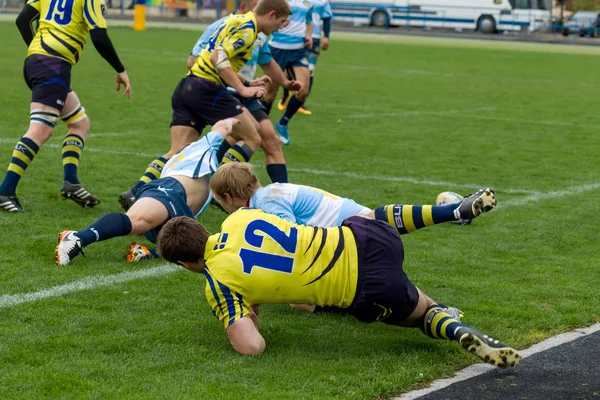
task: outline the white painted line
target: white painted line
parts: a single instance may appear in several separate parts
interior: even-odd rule
[[[469,379],[486,373],[497,368],[491,365],[482,363],[475,364],[457,372],[454,377],[446,379],[440,379],[433,382],[428,388],[412,391],[395,398],[394,400],[413,400],[447,387],[455,383]],[[521,355],[526,358],[538,353],[545,351],[557,346],[567,343],[596,332],[600,331],[600,322],[589,327],[574,330],[574,331],[561,334],[552,337],[532,346],[528,349],[520,351]]]
[[[348,172],[325,170],[319,170],[307,168],[297,168],[289,167],[288,171],[292,172],[341,177],[359,179],[396,182],[404,182],[423,185],[438,186],[452,188],[467,188],[472,190],[476,190],[485,186],[486,185],[474,184],[475,183],[464,184],[440,181],[417,179],[419,178],[405,177],[399,177],[379,175],[371,175]],[[502,192],[527,194],[543,197],[543,193],[525,189],[515,189],[503,188]]]
[[[463,109],[446,110],[436,111],[418,111],[382,112],[377,113],[355,114],[346,115],[345,118],[350,119],[355,119],[381,117],[397,117],[419,115],[443,115],[441,116],[450,115],[464,113],[469,113],[487,111],[495,111],[497,107],[477,107],[479,108]]]
[[[154,277],[172,273],[183,270],[182,268],[174,264],[166,264],[161,266],[148,269],[143,269],[125,272],[113,275],[91,277],[51,288],[29,293],[0,295],[0,308],[10,307],[47,298],[62,296],[69,293],[78,291],[94,289],[100,287],[113,285],[139,279]]]
[[[548,192],[543,193],[539,192],[525,197],[512,200],[508,200],[502,203],[499,207],[520,206],[549,199],[556,198],[578,194],[599,189],[600,187],[600,182],[595,183],[587,184],[571,187],[566,189]]]

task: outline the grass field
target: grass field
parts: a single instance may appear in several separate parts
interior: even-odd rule
[[[552,335],[600,321],[600,278],[597,254],[600,239],[599,162],[598,56],[445,45],[336,41],[334,36],[331,48],[319,61],[315,87],[307,106],[316,112],[310,117],[297,115],[290,124],[292,145],[285,149],[291,181],[323,188],[371,207],[389,203],[427,204],[445,189],[468,193],[488,184],[496,189],[499,208],[468,226],[439,226],[405,236],[406,271],[414,282],[435,299],[464,309],[467,321],[522,349]],[[107,212],[118,211],[117,195],[138,180],[148,162],[169,149],[170,93],[185,72],[185,58],[200,32],[158,29],[138,33],[119,27],[110,34],[131,77],[134,95],[129,102],[114,92],[114,74],[89,43],[79,65],[74,68],[72,82],[93,123],[82,159],[81,181],[104,202],[95,209],[80,209],[74,203],[61,201],[58,190],[62,179],[60,148],[66,129],[61,125],[29,168],[17,191],[28,214],[0,216],[0,398],[43,398],[364,399],[387,397],[418,387],[477,361],[454,344],[426,339],[418,330],[399,329],[381,324],[364,325],[350,318],[296,313],[284,305],[263,306],[260,328],[268,344],[264,355],[256,358],[236,355],[203,298],[204,279],[159,261],[128,265],[123,258],[131,239],[123,238],[94,245],[67,267],[55,267],[53,257],[58,232],[64,229],[82,229]],[[27,129],[30,94],[21,77],[25,48],[13,24],[0,23],[1,51],[0,168],[6,168],[13,146]],[[215,232],[225,215],[211,208],[200,220]],[[252,160],[266,184],[262,153]]]

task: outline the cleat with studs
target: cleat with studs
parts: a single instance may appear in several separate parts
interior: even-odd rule
[[[80,239],[76,235],[76,231],[65,230],[59,234],[59,239],[58,244],[55,249],[56,265],[61,266],[68,265],[74,258],[80,254],[84,255],[83,251],[83,247]]]
[[[496,207],[497,203],[495,196],[494,190],[489,188],[479,190],[474,194],[466,196],[463,198],[459,206],[455,211],[455,216],[458,220],[471,222],[469,221],[479,216],[483,213],[491,211],[492,209]]]
[[[486,363],[503,368],[513,367],[518,365],[522,361],[522,356],[514,349],[502,342],[486,335],[471,326],[465,325],[457,330],[457,335],[461,347],[467,351],[474,354]]]
[[[80,184],[73,184],[68,181],[64,181],[60,188],[60,192],[63,198],[72,200],[82,207],[88,207],[92,208],[100,203],[100,200],[94,196],[89,192]]]
[[[0,209],[4,210],[11,213],[20,213],[25,212],[20,203],[18,197],[14,195],[12,196],[0,195]]]
[[[141,244],[137,243],[132,243],[130,246],[129,251],[126,257],[127,261],[131,263],[137,262],[148,259],[153,259],[154,257],[150,252],[147,247]]]
[[[135,202],[136,198],[132,190],[128,190],[120,194],[119,198],[119,202],[122,208],[127,212]]]

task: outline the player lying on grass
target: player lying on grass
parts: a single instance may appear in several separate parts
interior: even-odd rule
[[[292,11],[286,0],[260,0],[254,9],[242,15],[230,15],[216,30],[200,53],[191,69],[175,89],[171,99],[172,111],[172,120],[170,125],[171,147],[166,154],[151,162],[140,182],[129,191],[123,192],[118,200],[126,210],[136,198],[137,191],[144,183],[160,176],[160,172],[167,160],[183,147],[199,138],[204,128],[222,119],[235,117],[241,122],[233,129],[246,137],[243,143],[235,144],[228,152],[228,157],[223,160],[248,161],[261,144],[258,125],[254,119],[226,89],[230,85],[242,98],[261,98],[266,92],[262,85],[271,80],[269,77],[262,77],[248,83],[237,74],[252,57],[254,46],[258,33],[271,34],[286,24]]]
[[[56,265],[67,265],[77,256],[83,253],[83,248],[93,243],[121,236],[143,234],[151,241],[155,243],[158,232],[167,220],[182,215],[192,217],[202,214],[212,198],[209,187],[210,178],[217,168],[216,152],[224,138],[231,133],[234,125],[240,121],[234,119],[226,119],[216,123],[207,135],[184,148],[165,165],[160,178],[143,186],[138,193],[139,198],[126,213],[111,213],[103,216],[87,228],[81,231],[66,230],[59,234],[59,242],[56,248]],[[243,137],[235,135],[237,140],[243,140]]]
[[[165,224],[158,237],[158,250],[166,260],[176,263],[193,272],[203,273],[206,278],[205,294],[214,314],[224,326],[233,348],[241,354],[258,355],[265,350],[266,344],[258,329],[258,305],[273,303],[302,303],[345,309],[359,320],[365,322],[381,321],[387,324],[410,327],[420,327],[427,336],[455,341],[487,363],[503,367],[516,366],[522,358],[516,350],[468,325],[464,324],[445,311],[446,307],[434,301],[416,287],[408,278],[403,270],[404,248],[398,231],[388,223],[363,216],[356,216],[345,219],[339,227],[319,228],[293,224],[283,219],[256,209],[242,208],[232,214],[222,223],[220,233],[211,236],[201,224],[189,217],[173,218]]]
[[[320,227],[340,226],[344,219],[354,215],[365,215],[388,222],[397,229],[400,234],[405,234],[421,228],[441,223],[472,219],[496,207],[496,200],[492,189],[482,189],[464,199],[460,203],[441,206],[396,204],[379,207],[373,210],[358,204],[353,200],[340,197],[317,188],[293,184],[272,184],[262,188],[249,163],[231,163],[219,167],[212,179],[210,185],[215,197],[227,212],[231,213],[242,207],[257,208],[295,223]],[[138,243],[133,243],[128,260],[133,261],[155,257],[156,253],[150,251],[144,246]]]

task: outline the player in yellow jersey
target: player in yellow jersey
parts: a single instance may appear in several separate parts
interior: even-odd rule
[[[179,217],[166,222],[158,238],[158,251],[165,259],[206,276],[205,294],[213,312],[224,326],[233,348],[243,354],[261,354],[267,346],[258,329],[258,305],[268,303],[302,303],[343,308],[362,322],[382,321],[387,324],[410,327],[420,327],[427,336],[457,341],[465,349],[488,363],[502,367],[516,366],[522,358],[516,350],[453,317],[445,311],[446,307],[434,301],[413,285],[403,271],[404,248],[397,230],[386,222],[359,216],[348,217],[339,227],[321,228],[297,225],[259,210],[243,208],[230,215],[223,223],[219,233],[211,236],[201,224],[189,217]]]
[[[30,124],[26,133],[18,142],[12,154],[8,170],[0,187],[0,208],[9,212],[22,212],[23,209],[16,195],[16,188],[25,171],[44,143],[51,137],[59,118],[65,122],[69,131],[64,139],[62,149],[64,173],[64,180],[60,190],[63,197],[74,200],[78,205],[93,207],[100,202],[80,184],[77,174],[79,160],[89,128],[89,120],[76,94],[71,88],[71,66],[77,64],[89,31],[95,47],[117,72],[116,84],[117,92],[124,85],[124,96],[130,97],[131,88],[128,76],[106,32],[107,25],[104,16],[105,5],[103,0],[29,0],[17,18],[16,23],[23,38],[29,47],[24,66],[24,78],[32,93],[30,109]]]
[[[266,92],[262,85],[270,81],[269,76],[249,81],[237,74],[251,57],[258,32],[268,35],[282,28],[288,21],[288,17],[292,12],[286,0],[260,0],[253,10],[242,15],[238,14],[232,15],[225,19],[212,35],[200,53],[187,76],[180,81],[171,98],[172,110],[172,120],[170,125],[171,147],[167,153],[150,163],[147,170],[155,177],[159,176],[166,161],[182,148],[198,139],[206,126],[227,118],[235,117],[241,122],[234,128],[234,132],[243,137],[243,141],[232,146],[228,151],[226,161],[249,161],[254,152],[260,147],[261,139],[258,130],[258,125],[250,113],[244,109],[227,89],[227,85],[236,90],[242,98],[261,98]],[[136,192],[141,187],[143,182],[139,182],[136,186],[120,195],[119,201],[126,211],[136,199]]]

